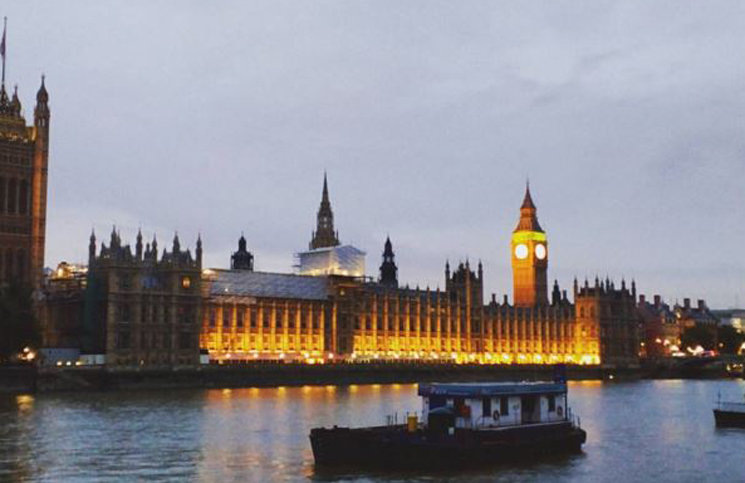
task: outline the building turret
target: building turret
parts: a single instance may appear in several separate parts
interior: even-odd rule
[[[31,216],[31,245],[30,268],[36,280],[37,286],[42,283],[44,262],[46,230],[47,191],[48,177],[49,135],[50,110],[48,105],[49,97],[45,85],[44,76],[42,76],[41,86],[37,94],[37,105],[34,112],[34,125],[31,130],[34,150],[32,165]],[[16,107],[20,108],[20,101]]]
[[[180,242],[177,231],[174,236],[172,247],[172,251],[174,255],[180,253]]]
[[[395,255],[392,248],[392,244],[389,237],[387,237],[384,247],[384,251],[382,256],[383,260],[380,269],[380,273],[379,282],[384,285],[391,287],[398,287],[397,272],[397,267],[395,261]]]
[[[38,127],[48,127],[50,116],[50,112],[48,104],[49,96],[45,86],[45,76],[42,75],[41,80],[41,85],[37,93],[37,104],[34,113],[35,125]]]
[[[119,248],[118,237],[116,230],[116,226],[114,225],[111,232],[110,237],[110,242],[109,244],[110,248]]]
[[[94,230],[92,230],[89,241],[89,266],[90,264],[91,266],[95,259],[96,255],[96,239]]]
[[[329,198],[327,180],[326,174],[324,172],[324,179],[322,195],[322,200],[317,215],[317,227],[313,234],[309,247],[311,250],[319,248],[336,246],[340,245],[338,238],[338,234],[334,229],[333,214]]]
[[[141,231],[141,229],[138,229],[138,233],[136,239],[136,250],[135,255],[137,260],[142,260],[143,256],[143,239]]]
[[[198,238],[196,244],[196,261],[199,269],[201,270],[202,266],[203,249],[202,245],[201,234],[198,234]]]
[[[242,233],[238,243],[238,251],[233,253],[231,257],[231,269],[236,270],[244,270],[253,271],[254,265],[254,257],[247,249],[247,242]]]
[[[552,305],[557,305],[560,303],[561,299],[561,293],[558,282],[556,279],[553,286],[551,302]]]
[[[4,83],[0,87],[0,115],[8,116],[11,115],[11,110],[10,101]]]
[[[17,85],[14,88],[14,93],[10,105],[11,110],[11,114],[16,117],[21,117],[21,112],[22,108],[20,100],[18,96],[18,90]]]

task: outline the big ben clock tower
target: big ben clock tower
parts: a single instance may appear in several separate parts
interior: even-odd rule
[[[547,269],[548,263],[547,237],[537,221],[536,208],[532,200],[528,184],[523,204],[520,209],[520,220],[513,233],[511,243],[514,292],[514,302],[516,306],[525,306],[548,305]]]

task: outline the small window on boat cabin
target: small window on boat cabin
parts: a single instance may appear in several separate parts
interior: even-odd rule
[[[509,414],[509,398],[505,396],[504,396],[500,398],[500,413],[503,417]]]
[[[482,413],[483,417],[490,417],[492,413],[492,402],[491,398],[484,398],[482,401]]]
[[[437,408],[446,406],[447,404],[447,399],[443,396],[438,395],[434,395],[429,397],[429,406],[430,410]]]
[[[551,412],[555,412],[556,408],[556,399],[554,395],[549,395],[548,398],[548,411]]]

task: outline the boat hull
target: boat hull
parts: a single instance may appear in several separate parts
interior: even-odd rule
[[[717,427],[730,427],[745,428],[745,412],[733,411],[728,411],[717,409],[713,409],[715,421]]]
[[[395,426],[353,429],[347,428],[316,428],[311,431],[310,438],[316,465],[329,467],[334,466],[366,467],[383,469],[404,468],[455,468],[501,464],[543,456],[547,457],[580,451],[586,439],[586,432],[566,422],[529,427],[519,427],[508,429],[482,430],[457,429],[453,435],[436,435],[423,430],[408,432],[404,426]]]

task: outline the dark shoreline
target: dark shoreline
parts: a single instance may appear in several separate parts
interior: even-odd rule
[[[409,383],[438,381],[445,382],[465,381],[550,380],[555,376],[553,366],[529,365],[470,365],[389,363],[377,364],[336,364],[320,365],[255,363],[239,365],[217,365],[163,369],[83,367],[67,368],[41,368],[22,366],[0,368],[0,393],[37,393],[71,391],[90,391],[136,389],[190,388],[223,388],[328,385]],[[566,366],[566,379],[571,380],[696,379],[737,377],[718,367],[686,368],[647,364],[639,368],[611,368],[595,366]]]

